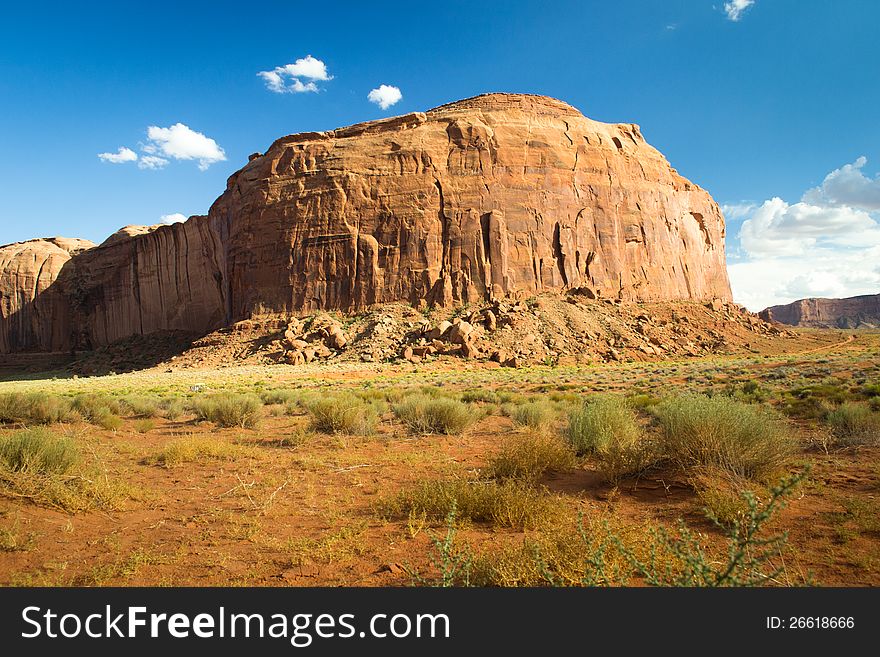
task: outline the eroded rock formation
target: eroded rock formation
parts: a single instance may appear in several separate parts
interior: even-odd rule
[[[773,306],[761,311],[760,316],[766,321],[776,321],[787,325],[818,328],[869,328],[880,327],[880,294],[866,295],[839,299],[813,298],[799,300],[789,304]]]
[[[104,243],[58,265],[64,269],[35,287],[31,301],[45,291],[54,318],[6,299],[32,282],[3,263],[2,350],[91,348],[126,336],[164,330],[205,332],[248,317],[329,309],[352,311],[392,301],[445,305],[582,287],[597,297],[649,301],[731,299],[724,254],[724,221],[717,205],[705,191],[680,176],[659,153],[645,142],[636,124],[598,124],[563,102],[540,96],[488,94],[417,113],[321,133],[304,133],[281,138],[234,175],[208,215],[170,226],[125,228]]]

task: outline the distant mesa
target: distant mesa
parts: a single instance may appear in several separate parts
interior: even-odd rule
[[[640,301],[731,300],[724,250],[725,225],[720,209],[707,192],[679,175],[658,151],[646,143],[637,125],[597,123],[562,101],[540,96],[496,93],[474,97],[430,110],[323,132],[302,133],[281,138],[230,177],[226,189],[206,214],[173,225],[126,227],[97,246],[80,240],[46,239],[0,247],[0,352],[88,350],[129,337],[168,330],[203,334],[256,316],[301,314],[321,310],[358,311],[373,305],[394,302],[442,306],[581,288],[603,298]]]
[[[766,321],[774,321],[793,326],[819,328],[840,328],[844,329],[861,328],[880,328],[880,294],[838,298],[811,298],[798,300],[788,304],[772,306],[760,312],[760,317]]]

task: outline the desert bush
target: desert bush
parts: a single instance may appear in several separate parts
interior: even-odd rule
[[[707,518],[720,525],[729,528],[744,518],[748,510],[748,505],[743,493],[748,491],[754,494],[755,483],[725,472],[710,468],[706,468],[691,477],[690,482],[696,493],[699,501]]]
[[[260,396],[264,404],[269,405],[276,404],[285,405],[292,402],[297,402],[302,395],[302,392],[298,390],[280,388],[282,389],[274,389],[263,392]]]
[[[330,394],[314,399],[306,406],[311,418],[311,424],[313,429],[322,433],[335,434],[369,435],[375,432],[378,419],[377,411],[373,405],[351,393],[342,393]]]
[[[27,425],[40,424],[46,424],[69,421],[74,418],[69,400],[58,396],[40,392],[32,393],[7,393],[0,395],[0,423],[21,424]]]
[[[622,398],[610,395],[600,395],[588,400],[585,404],[571,412],[565,435],[572,446],[579,455],[588,455],[602,452],[613,442],[632,445],[641,439],[641,429],[635,414]]]
[[[658,449],[655,441],[644,432],[635,413],[621,397],[602,395],[593,398],[571,412],[565,435],[577,454],[597,457],[599,470],[609,481],[617,481],[624,477],[640,473],[659,461]]]
[[[107,430],[114,431],[114,432],[120,429],[124,423],[120,416],[107,413],[109,414],[98,415],[92,422],[93,424]]]
[[[151,418],[141,418],[135,421],[134,426],[135,431],[139,433],[147,433],[155,428],[156,422]]]
[[[767,525],[785,505],[787,499],[801,480],[803,475],[796,475],[773,487],[762,505],[751,492],[743,492],[742,512],[725,528],[728,543],[722,551],[711,551],[700,535],[692,532],[682,520],[674,532],[660,526],[623,530],[612,525],[613,519],[581,518],[575,531],[562,527],[554,527],[554,531],[524,539],[520,546],[509,546],[474,557],[468,548],[448,545],[447,552],[467,555],[467,582],[458,581],[457,585],[498,586],[589,586],[630,585],[636,582],[650,586],[717,587],[751,587],[765,585],[789,584],[782,555],[787,543],[787,534],[768,534]]]
[[[163,410],[162,411],[167,420],[174,421],[180,418],[187,410],[187,405],[185,401],[177,396],[163,400],[161,405]]]
[[[563,509],[559,500],[542,489],[538,489],[526,482],[514,480],[496,481],[472,481],[455,479],[447,480],[424,481],[400,492],[394,497],[380,504],[379,511],[388,516],[403,518],[419,515],[435,521],[446,519],[453,510],[462,519],[518,529],[533,529],[558,518]]]
[[[214,437],[190,435],[170,441],[158,452],[147,459],[148,463],[172,467],[183,463],[200,462],[211,460],[233,460],[244,453],[244,448],[240,446]]]
[[[28,472],[43,475],[64,474],[71,470],[81,459],[79,450],[71,439],[57,435],[46,429],[36,428],[16,432],[0,438],[0,459],[6,467],[15,472]]]
[[[472,406],[454,399],[442,397],[433,397],[422,395],[413,395],[405,397],[400,403],[393,406],[393,411],[398,418],[407,425],[411,432],[423,434],[437,433],[441,434],[454,435],[460,434],[468,427],[479,419],[479,415]]]
[[[94,507],[105,508],[119,508],[123,498],[127,495],[125,487],[109,479],[104,473],[93,466],[87,467],[76,444],[71,438],[57,435],[44,428],[33,428],[0,437],[0,490],[35,503],[71,512],[86,510]]]
[[[483,403],[496,404],[500,403],[500,399],[499,395],[491,390],[485,389],[476,389],[472,390],[467,390],[461,394],[461,401],[468,403]]]
[[[880,397],[874,397],[870,400],[869,405],[872,410],[876,412],[880,412]]]
[[[794,450],[794,443],[790,430],[782,420],[767,409],[737,401],[725,396],[710,397],[694,394],[687,394],[665,400],[653,409],[661,429],[663,454],[683,469],[707,466],[737,476],[759,480],[778,473]]]
[[[130,395],[122,398],[121,401],[122,407],[132,416],[138,418],[150,418],[159,415],[161,401],[155,397],[140,395]]]
[[[120,402],[106,395],[93,393],[86,393],[75,396],[72,402],[73,409],[89,422],[110,430],[117,430],[122,422],[118,416],[121,411]]]
[[[577,462],[572,449],[557,437],[541,433],[511,436],[504,441],[500,451],[490,459],[485,472],[486,476],[497,480],[512,479],[535,482],[547,472],[558,472],[573,468]]]
[[[212,422],[221,427],[237,427],[249,429],[257,428],[261,418],[262,403],[258,396],[251,394],[220,393],[196,398],[192,402],[193,409],[198,419]]]
[[[836,443],[845,446],[877,444],[880,440],[880,414],[873,411],[869,405],[855,402],[847,402],[829,413],[827,417],[827,422],[830,427]]]
[[[557,418],[557,410],[553,405],[546,401],[533,401],[515,406],[510,410],[510,416],[515,424],[533,429],[545,429],[551,426]]]

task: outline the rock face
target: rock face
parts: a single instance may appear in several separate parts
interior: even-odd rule
[[[22,296],[18,286],[31,284],[3,262],[2,350],[92,348],[126,336],[164,330],[204,332],[250,317],[324,310],[354,311],[389,301],[444,305],[578,288],[603,298],[649,301],[731,299],[724,254],[724,218],[707,192],[683,178],[643,138],[636,124],[598,124],[563,102],[540,96],[488,94],[417,113],[325,132],[285,136],[229,178],[227,189],[204,216],[169,226],[128,228],[68,261],[30,297],[50,292],[54,319],[7,302],[7,294]]]
[[[836,299],[812,298],[799,300],[789,304],[773,306],[761,311],[760,316],[766,321],[776,321],[787,325],[820,328],[874,328],[880,326],[880,294]]]
[[[68,347],[70,326],[67,308],[67,300],[54,284],[63,267],[74,255],[94,246],[90,241],[76,239],[55,238],[31,240],[0,247],[0,353],[9,353],[15,351],[57,351]]]

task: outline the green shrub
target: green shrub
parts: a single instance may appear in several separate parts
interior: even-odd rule
[[[72,403],[73,409],[79,413],[84,419],[91,423],[101,425],[102,420],[110,416],[118,416],[122,410],[118,401],[106,395],[93,393],[79,394],[73,399]]]
[[[119,416],[107,413],[99,416],[91,422],[96,425],[107,430],[114,431],[114,432],[123,426],[123,420]]]
[[[467,390],[461,394],[461,401],[468,403],[483,403],[496,404],[500,403],[500,396],[491,390],[483,389]]]
[[[262,402],[258,397],[252,394],[220,393],[212,395],[194,398],[193,409],[198,419],[212,422],[221,427],[237,427],[251,429],[258,427],[261,418]]]
[[[539,433],[509,437],[505,440],[499,453],[491,458],[486,469],[486,476],[497,479],[517,479],[535,482],[547,472],[557,472],[574,468],[577,462],[571,448],[555,436]]]
[[[6,467],[15,472],[33,473],[43,475],[64,474],[70,471],[81,459],[79,451],[72,439],[59,436],[44,428],[36,428],[16,432],[0,438],[0,459]]]
[[[635,414],[622,398],[609,395],[600,395],[588,400],[585,404],[571,412],[565,435],[572,446],[579,455],[587,455],[605,452],[612,443],[633,444],[640,440],[642,432]]]
[[[306,408],[311,416],[312,428],[316,431],[331,434],[369,435],[375,432],[378,419],[378,414],[374,406],[348,391],[343,393],[327,394],[322,397],[311,400]]]
[[[147,433],[155,428],[155,421],[150,418],[141,418],[135,421],[134,426],[135,431],[139,433]]]
[[[609,480],[616,481],[627,476],[637,474],[656,464],[660,457],[655,442],[645,435],[634,411],[622,398],[603,394],[593,398],[570,414],[566,435],[569,442],[578,454],[597,456],[599,471]]]
[[[433,520],[445,520],[454,510],[458,518],[522,530],[536,528],[554,520],[562,513],[563,507],[557,498],[525,482],[514,480],[477,482],[464,480],[436,480],[422,482],[411,488],[402,490],[393,498],[379,505],[380,511],[390,516],[404,518],[418,516]]]
[[[454,399],[443,397],[434,397],[423,395],[410,395],[393,407],[395,415],[408,426],[409,430],[414,433],[425,434],[436,433],[450,435],[456,435],[461,433],[478,419],[479,415],[472,406]]]
[[[154,397],[138,395],[131,395],[122,398],[121,402],[124,409],[132,416],[138,418],[149,418],[159,416],[160,404],[160,400]]]
[[[176,397],[163,400],[162,407],[165,418],[171,421],[175,421],[181,417],[187,410],[187,404],[183,399]]]
[[[849,401],[828,414],[827,421],[831,428],[832,434],[837,443],[844,446],[877,444],[880,440],[880,414],[873,412],[869,405]]]
[[[292,402],[295,403],[299,400],[302,395],[302,391],[291,389],[285,389],[274,389],[263,392],[260,396],[264,404],[269,405],[278,404],[285,405]]]
[[[70,403],[67,399],[41,392],[33,393],[7,393],[0,395],[0,423],[21,424],[29,425],[36,424],[47,424],[73,420]]]
[[[653,409],[661,428],[664,455],[685,470],[701,466],[709,466],[737,476],[761,480],[778,473],[793,451],[794,441],[786,424],[777,416],[765,408],[740,402],[724,396],[710,397],[694,394],[687,394],[665,400]]]
[[[515,424],[528,427],[532,429],[545,429],[553,424],[557,416],[557,412],[555,407],[547,401],[535,401],[515,406],[511,409],[510,416]]]
[[[233,460],[245,452],[246,448],[219,439],[215,437],[191,435],[173,440],[168,443],[157,453],[147,459],[149,463],[162,465],[170,467],[184,463],[197,462],[204,462],[210,460]]]

